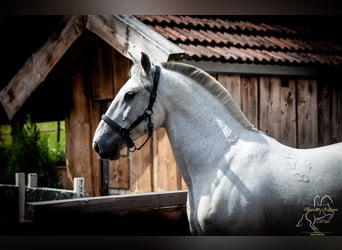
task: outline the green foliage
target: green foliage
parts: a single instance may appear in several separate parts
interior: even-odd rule
[[[0,148],[5,148],[11,145],[11,138],[10,134],[11,130],[11,126],[9,125],[0,125]]]
[[[50,187],[58,187],[58,176],[56,167],[49,153],[49,149],[48,145],[47,136],[42,136],[39,129],[36,124],[32,122],[30,116],[28,116],[24,124],[18,122],[12,126],[12,144],[7,150],[7,164],[8,162],[7,177],[8,180],[14,180],[14,176],[16,172],[34,173],[38,173],[38,182],[39,186]]]
[[[65,155],[65,147],[63,147],[62,143],[55,142],[52,147],[49,142],[49,155],[52,161],[55,165],[65,165],[65,160],[66,162]]]

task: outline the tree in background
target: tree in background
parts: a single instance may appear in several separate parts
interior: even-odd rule
[[[24,172],[25,174],[32,173],[38,173],[38,182],[39,186],[50,187],[58,187],[58,179],[57,170],[55,165],[49,154],[49,149],[46,135],[42,136],[39,129],[35,123],[33,123],[29,115],[28,115],[24,123],[18,121],[12,125],[12,144],[7,150],[7,165],[8,165],[6,177],[7,181],[14,180],[15,172]]]

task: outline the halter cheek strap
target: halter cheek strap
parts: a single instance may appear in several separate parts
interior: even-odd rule
[[[153,80],[153,86],[150,94],[149,101],[148,105],[143,114],[138,117],[128,128],[123,128],[113,120],[106,115],[101,115],[101,119],[105,122],[111,127],[115,129],[119,130],[120,135],[126,140],[127,146],[129,151],[132,152],[139,150],[146,144],[148,140],[152,137],[153,133],[154,124],[152,123],[152,119],[153,111],[152,109],[157,96],[157,91],[160,73],[161,69],[159,66],[155,66],[155,70]],[[130,132],[144,120],[147,120],[148,137],[140,147],[136,147],[131,137],[130,136]]]

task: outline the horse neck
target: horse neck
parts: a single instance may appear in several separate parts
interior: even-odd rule
[[[164,75],[165,84],[161,84],[160,88],[161,96],[158,100],[162,100],[166,115],[166,119],[164,125],[167,131],[173,152],[178,168],[189,188],[194,181],[194,178],[204,176],[206,171],[212,171],[217,163],[239,139],[241,133],[248,131],[236,120],[218,99],[202,87],[190,79],[180,75],[172,79]]]

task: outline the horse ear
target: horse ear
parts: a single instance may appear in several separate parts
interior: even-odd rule
[[[150,73],[151,67],[151,63],[149,58],[148,55],[143,52],[141,54],[141,59],[140,61],[143,69],[146,75],[148,75]]]

